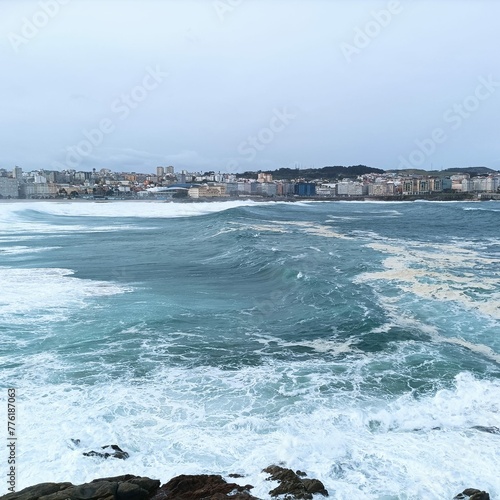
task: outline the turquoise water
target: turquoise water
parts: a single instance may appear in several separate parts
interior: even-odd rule
[[[137,202],[16,202],[0,203],[0,334],[2,341],[1,386],[18,388],[18,487],[42,481],[81,481],[124,473],[143,474],[165,481],[179,473],[243,473],[243,484],[255,484],[254,494],[266,499],[270,486],[259,471],[272,462],[303,470],[323,481],[333,498],[386,499],[450,498],[467,487],[486,489],[494,498],[500,494],[500,435],[479,432],[473,425],[500,426],[500,203],[366,203],[362,202],[258,203],[244,201],[182,204]],[[126,462],[83,457],[81,452],[111,443],[118,444],[132,455]]]

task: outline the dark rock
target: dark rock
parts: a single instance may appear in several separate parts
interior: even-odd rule
[[[271,496],[287,495],[284,497],[289,500],[298,499],[311,500],[314,493],[321,493],[324,497],[329,495],[322,482],[316,479],[301,479],[298,474],[289,469],[274,465],[272,465],[263,470],[271,476],[268,480],[272,480],[279,481],[279,486],[269,492]]]
[[[131,479],[127,482],[140,486],[143,489],[147,491],[151,494],[158,490],[160,486],[160,481],[158,480],[154,480],[147,477],[136,477]]]
[[[115,483],[104,481],[100,482],[90,483],[75,486],[51,495],[45,496],[43,500],[65,500],[69,499],[80,500],[114,500],[119,483]]]
[[[40,499],[45,500],[148,500],[156,491],[159,488],[160,482],[146,477],[138,477],[131,475],[97,479],[91,482],[76,486],[70,483],[45,483],[29,487],[24,489],[19,492],[11,493],[0,498],[3,500],[36,500]]]
[[[328,493],[325,488],[322,482],[316,479],[303,479],[302,481],[307,491],[312,494],[319,493],[323,494],[324,496],[328,496]]]
[[[86,456],[95,456],[106,459],[110,457],[115,458],[121,459],[125,459],[129,458],[129,454],[121,449],[118,445],[106,445],[100,448],[104,450],[109,449],[114,451],[112,452],[97,452],[93,450],[89,452],[84,452],[83,455]]]
[[[219,475],[180,475],[172,479],[160,488],[151,500],[222,500],[226,499],[237,500],[258,500],[247,492],[253,487],[249,485],[244,487],[233,483],[228,483]]]
[[[298,470],[296,472],[297,476],[302,477],[306,477],[307,475],[308,474],[302,471]]]
[[[154,493],[159,488],[161,484],[159,480],[154,480],[147,477],[139,477],[132,475],[128,474],[124,475],[106,478],[102,478],[96,479],[91,482],[92,483],[103,481],[122,483],[126,482],[137,485],[150,493]]]
[[[454,500],[490,500],[490,497],[488,493],[477,489],[469,488],[470,489],[466,489],[461,493],[459,494],[454,497]]]
[[[483,491],[482,491],[475,493],[469,497],[469,500],[490,500],[490,496],[487,492]]]
[[[243,478],[244,476],[240,474],[236,473],[235,473],[228,474],[228,477],[233,478]]]
[[[41,497],[50,496],[50,495],[67,489],[73,487],[72,483],[67,482],[63,483],[42,483],[25,488],[18,492],[14,492],[0,497],[3,500],[35,500]]]
[[[489,426],[483,426],[477,425],[479,426],[472,426],[472,429],[475,429],[484,432],[494,434],[500,434],[500,428],[493,426],[487,427]]]
[[[116,500],[147,500],[150,496],[149,492],[138,485],[130,482],[125,482],[123,483],[119,483],[116,493]]]
[[[79,446],[81,441],[79,440],[81,439],[71,439],[72,443],[76,446]]]

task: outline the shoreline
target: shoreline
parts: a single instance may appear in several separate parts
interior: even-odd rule
[[[482,196],[481,193],[477,194],[464,193],[460,195],[456,194],[433,196],[408,195],[402,196],[372,197],[365,196],[333,197],[255,197],[251,196],[239,197],[217,197],[190,199],[130,198],[75,198],[50,198],[42,199],[36,198],[30,199],[22,198],[0,199],[0,204],[35,202],[50,202],[63,203],[72,202],[85,203],[138,202],[161,203],[206,203],[219,202],[250,201],[261,203],[282,202],[294,203],[307,201],[324,202],[386,202],[390,203],[399,202],[414,202],[418,201],[435,202],[473,202],[500,201],[500,194],[486,193]]]

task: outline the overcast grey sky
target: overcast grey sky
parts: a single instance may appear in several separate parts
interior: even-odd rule
[[[425,169],[477,165],[500,169],[500,2],[496,0],[348,0],[0,0],[0,168],[12,169],[17,164],[25,170],[74,168],[81,170],[107,168],[150,173],[159,165],[191,170],[242,171],[284,167],[364,164],[385,169],[419,166]]]

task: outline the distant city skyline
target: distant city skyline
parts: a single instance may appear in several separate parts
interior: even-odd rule
[[[236,172],[361,164],[385,170],[415,168],[440,170],[454,167],[483,166],[500,170],[500,71],[498,61],[500,3],[492,0],[381,0],[330,1],[326,0],[141,0],[6,0],[1,3],[0,30],[0,54],[3,70],[0,82],[0,168],[11,170],[18,164],[24,171],[73,169],[82,171],[105,168],[145,173],[155,171],[157,166],[175,166],[175,170]]]

